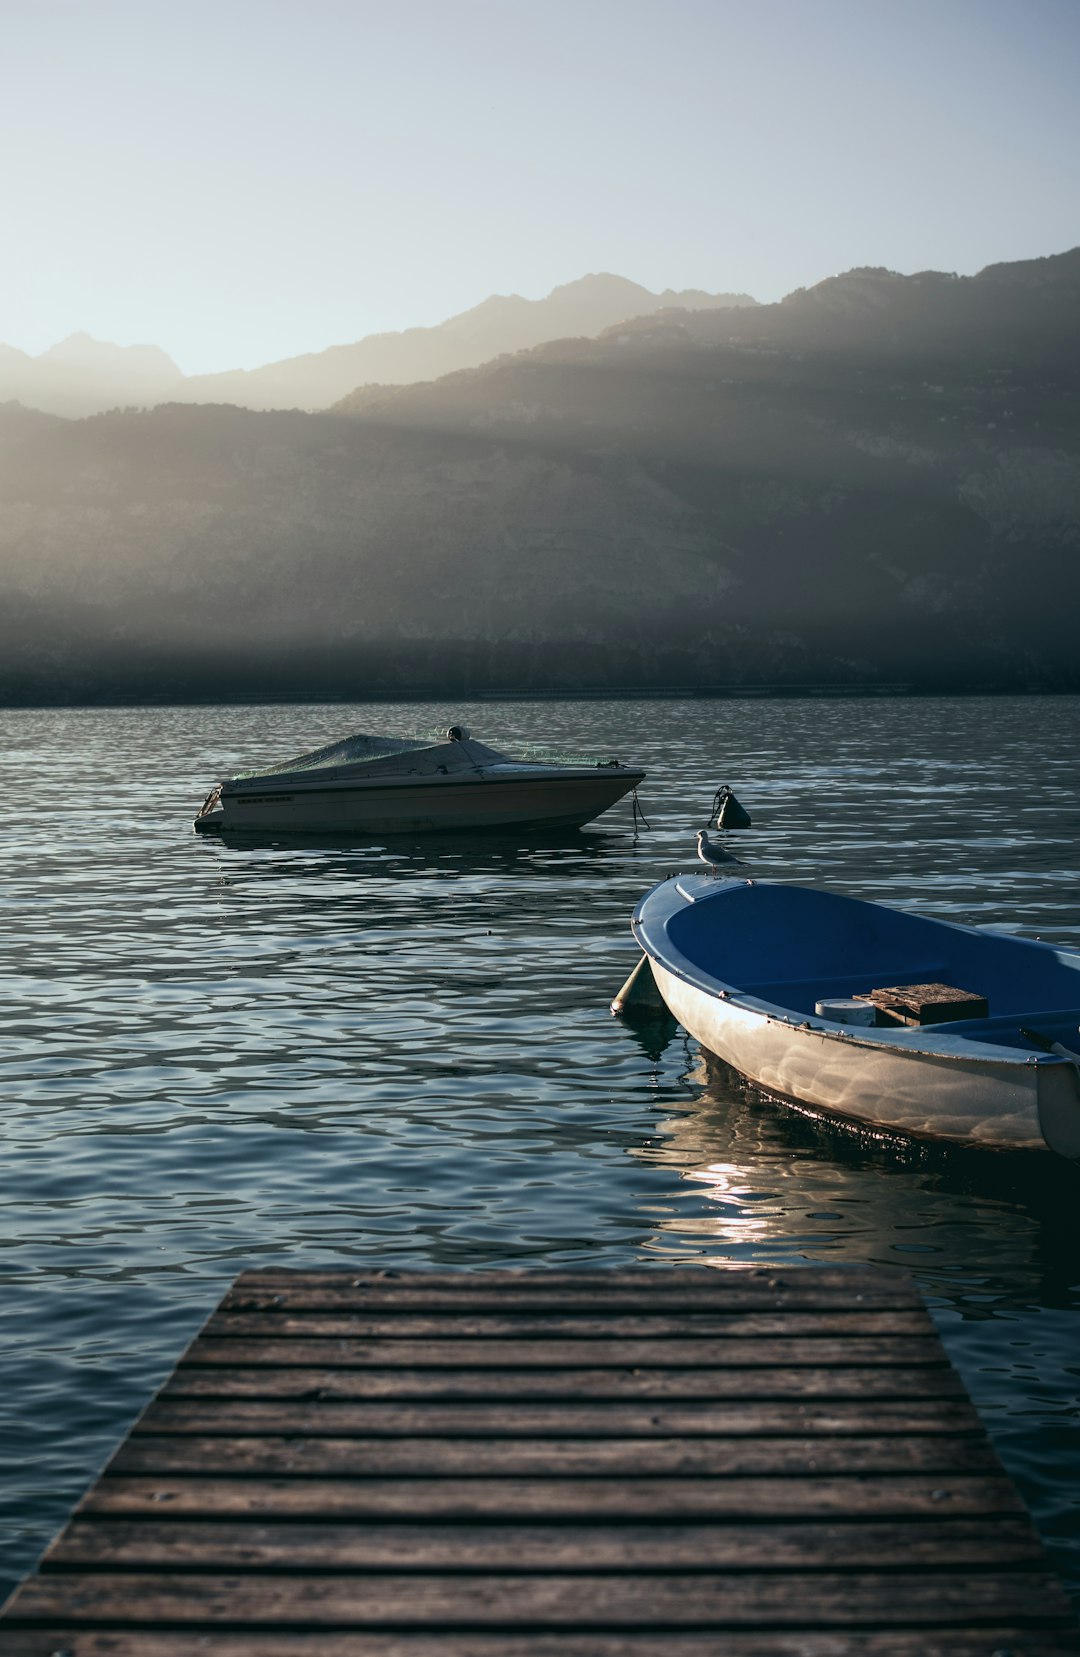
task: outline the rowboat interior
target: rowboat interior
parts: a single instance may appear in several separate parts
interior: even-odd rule
[[[996,1046],[1043,1051],[1024,1031],[1080,1049],[1080,957],[1009,935],[937,920],[807,887],[726,881],[724,922],[720,925],[709,904],[691,900],[670,916],[667,938],[707,981],[736,985],[748,997],[815,1020],[817,1002],[868,994],[883,985],[950,983],[976,990],[994,1010],[990,1016],[952,1020],[935,1030]],[[715,878],[692,875],[681,881],[695,899],[719,893],[721,883]],[[890,1039],[921,1041],[928,1032],[890,1029]]]

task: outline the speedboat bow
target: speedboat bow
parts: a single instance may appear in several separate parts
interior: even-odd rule
[[[655,887],[640,903],[631,922],[661,996],[675,1018],[706,1048],[772,1095],[876,1131],[997,1149],[1052,1149],[1072,1158],[1080,1157],[1080,956],[1041,942],[930,918],[818,889],[702,873],[676,876]]]

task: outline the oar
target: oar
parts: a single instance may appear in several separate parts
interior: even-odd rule
[[[1020,1034],[1034,1045],[1049,1053],[1068,1059],[1075,1064],[1080,1065],[1080,1054],[1068,1048],[1062,1044],[1026,1027],[1020,1026]]]
[[[654,980],[647,954],[643,955],[610,1004],[611,1012],[619,1016],[633,1006],[643,1009],[661,1010],[665,1005]]]

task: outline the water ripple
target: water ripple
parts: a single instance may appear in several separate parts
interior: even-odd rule
[[[3,959],[4,1200],[0,1236],[4,1329],[0,1588],[27,1570],[235,1273],[248,1264],[342,1262],[468,1267],[771,1260],[879,1261],[911,1271],[930,1298],[946,1342],[1071,1585],[1080,1587],[1080,1510],[1076,1489],[1080,1271],[1075,1174],[1068,1168],[880,1145],[768,1103],[678,1033],[635,1031],[609,1018],[607,1003],[635,958],[626,920],[640,893],[671,870],[687,866],[717,783],[734,784],[756,821],[739,843],[759,875],[814,881],[952,918],[1080,942],[1078,700],[1024,699],[483,704],[476,707],[36,710],[0,712],[9,770],[1,813],[10,946]],[[327,741],[354,727],[398,729],[458,720],[492,741],[544,741],[643,761],[649,833],[634,837],[628,808],[560,844],[507,838],[229,845],[193,837],[189,819],[215,776]]]

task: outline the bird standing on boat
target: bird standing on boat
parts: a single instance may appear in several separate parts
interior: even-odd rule
[[[709,866],[718,867],[729,864],[744,866],[744,862],[708,836],[706,830],[699,830],[697,834],[697,853],[700,860]]]

